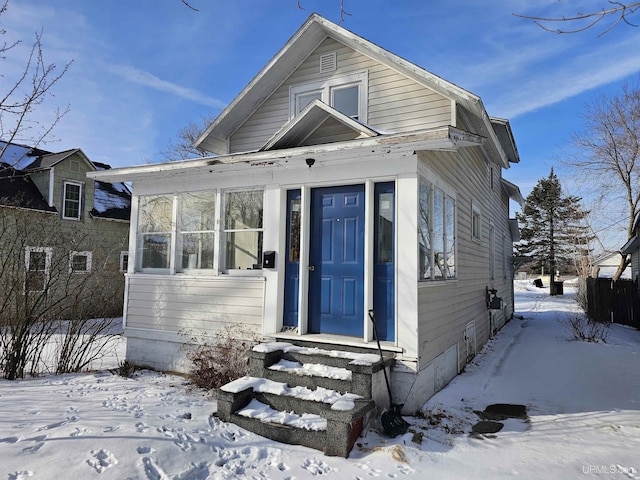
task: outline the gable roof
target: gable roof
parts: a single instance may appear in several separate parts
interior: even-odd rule
[[[4,162],[0,162],[0,205],[5,206],[23,208],[48,212],[57,212],[55,208],[49,205],[41,193],[28,174]]]
[[[34,147],[0,140],[0,158],[3,163],[12,167],[17,170],[23,170],[28,165],[32,163],[35,157],[42,155],[50,154],[51,152]]]
[[[509,160],[479,97],[441,78],[339,26],[314,13],[308,19],[280,50],[211,124],[195,143],[195,147],[218,154],[225,154],[229,136],[252,114],[327,37],[331,38],[399,72],[430,89],[454,101],[462,108],[465,118],[474,128],[476,133],[490,140],[482,145],[489,150],[489,156],[508,168]]]
[[[367,137],[377,136],[378,132],[347,116],[317,99],[313,99],[297,116],[282,127],[259,151],[271,150],[301,146],[305,140],[311,136],[320,126],[329,120],[332,119],[344,126],[344,130],[353,134],[353,139]]]
[[[92,170],[95,168],[93,164],[83,152],[80,148],[75,148],[56,153],[46,153],[38,156],[29,164],[24,167],[25,170],[47,169],[53,167],[76,153],[89,165]]]

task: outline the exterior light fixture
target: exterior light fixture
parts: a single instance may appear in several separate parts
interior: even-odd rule
[[[315,159],[313,158],[306,158],[305,161],[309,168],[311,168],[315,163]]]

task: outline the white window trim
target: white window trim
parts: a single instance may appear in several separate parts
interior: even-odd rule
[[[187,275],[216,276],[225,275],[248,276],[263,276],[263,269],[229,270],[225,268],[226,261],[225,256],[226,232],[224,222],[224,208],[225,194],[235,192],[261,192],[263,196],[263,227],[259,229],[245,229],[241,231],[257,231],[262,232],[264,242],[264,214],[265,190],[263,186],[253,187],[226,189],[216,189],[204,190],[216,195],[214,230],[212,231],[215,239],[212,269],[178,269],[178,236],[182,231],[178,231],[178,219],[179,211],[178,204],[181,193],[169,194],[155,193],[147,195],[139,195],[135,198],[136,218],[135,252],[133,257],[129,256],[129,265],[130,271],[141,274],[162,275]],[[139,231],[139,207],[141,198],[163,196],[173,198],[172,223],[171,232],[162,232],[162,234],[170,233],[169,268],[141,268],[142,254],[141,236],[150,232],[143,233]],[[122,270],[122,256],[130,252],[122,251],[119,264]],[[130,265],[133,259],[133,267]]]
[[[82,218],[83,200],[83,196],[84,184],[81,182],[65,180],[63,184],[62,213],[62,218],[66,220],[73,220],[78,221]],[[67,199],[66,194],[68,185],[74,185],[80,188],[79,194],[78,217],[70,217],[65,215]]]
[[[482,214],[480,209],[475,202],[472,201],[471,208],[471,223],[470,228],[471,238],[474,242],[481,243],[482,241],[482,235],[483,221]],[[477,217],[477,233],[474,226]]]
[[[127,266],[129,263],[129,251],[121,251],[120,254],[119,265],[120,271],[125,273],[128,271],[128,267],[126,270],[124,267],[124,258],[127,257]]]
[[[50,272],[52,259],[52,255],[53,251],[52,247],[43,247],[27,246],[25,249],[25,276],[24,289],[26,293],[26,275],[28,275],[30,264],[30,254],[33,252],[45,252],[45,268],[44,272],[45,278],[43,287],[45,287],[49,280],[50,276]],[[45,290],[29,290],[32,292],[41,292]]]
[[[78,274],[85,274],[90,272],[92,267],[92,251],[72,251],[69,255],[69,273]],[[83,256],[87,257],[86,268],[85,270],[73,270],[73,260],[75,256]]]
[[[290,120],[296,116],[296,100],[298,95],[316,91],[321,92],[322,102],[332,106],[331,97],[332,89],[336,87],[342,88],[354,85],[359,86],[359,103],[358,122],[367,124],[368,112],[368,71],[353,74],[336,77],[320,81],[309,83],[295,85],[290,87]]]
[[[262,276],[262,268],[258,269],[226,269],[226,241],[227,233],[232,232],[262,232],[264,242],[264,188],[254,188],[248,187],[244,188],[224,189],[220,191],[220,202],[218,202],[220,209],[219,224],[221,225],[218,246],[218,272],[223,275],[242,276]],[[261,228],[245,229],[238,230],[234,229],[226,229],[225,221],[226,199],[225,195],[228,193],[241,192],[258,192],[262,192],[263,198],[263,225]],[[259,259],[261,264],[263,259]]]
[[[447,197],[453,199],[453,244],[454,274],[452,277],[440,278],[434,278],[432,272],[432,277],[426,278],[419,277],[419,283],[424,284],[440,284],[444,282],[449,282],[456,281],[459,277],[459,265],[457,261],[458,245],[457,232],[458,204],[455,192],[452,188],[445,184],[427,168],[420,165],[419,168],[418,188],[420,188],[421,182],[424,181],[431,184],[430,199],[431,208],[433,208],[434,198],[436,189],[444,192],[443,213],[446,216],[446,205]],[[433,235],[433,218],[430,216],[430,224],[428,227],[431,235]],[[420,195],[418,192],[418,203],[420,200]],[[435,263],[435,259],[433,257],[431,260]]]

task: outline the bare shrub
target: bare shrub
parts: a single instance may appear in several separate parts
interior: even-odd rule
[[[217,332],[212,337],[205,335],[198,337],[192,337],[187,357],[191,363],[191,367],[188,376],[191,383],[203,389],[213,389],[218,388],[227,383],[248,374],[249,370],[249,361],[247,353],[259,340],[258,335],[245,327],[233,325]]]
[[[606,339],[608,335],[610,324],[608,323],[598,322],[591,319],[585,314],[581,313],[572,313],[560,321],[568,332],[570,340],[578,340],[596,343],[601,342],[606,343]]]

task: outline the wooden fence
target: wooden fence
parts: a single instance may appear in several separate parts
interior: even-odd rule
[[[587,307],[587,314],[591,319],[602,322],[612,322],[631,326],[640,329],[640,299],[636,283],[631,280],[622,279],[615,281],[605,278],[593,278],[589,277],[586,281]]]

